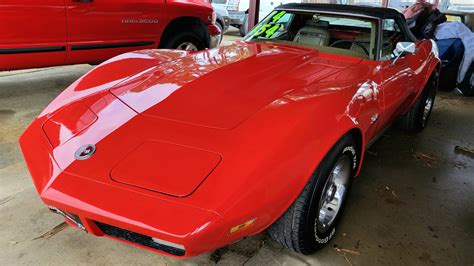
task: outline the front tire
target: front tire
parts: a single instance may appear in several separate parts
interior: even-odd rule
[[[338,141],[322,161],[299,196],[291,206],[268,230],[271,237],[283,246],[294,251],[307,255],[312,253],[324,247],[326,243],[330,241],[335,234],[336,226],[341,216],[350,186],[353,177],[356,171],[358,165],[357,150],[354,140],[350,135],[346,135]]]
[[[409,132],[419,132],[423,130],[426,126],[429,120],[431,114],[435,99],[439,81],[438,72],[435,70],[432,74],[421,94],[412,107],[409,111],[400,118],[399,125],[402,130]]]
[[[216,25],[220,30],[220,35],[218,43],[218,45],[220,45],[223,39],[224,32],[224,28],[223,25],[219,22],[217,22]]]
[[[201,50],[205,49],[205,45],[203,40],[196,34],[193,32],[180,32],[169,37],[164,43],[163,48],[167,49],[190,50],[192,51]]]
[[[457,87],[460,92],[465,96],[472,97],[474,96],[474,88],[472,80],[473,79],[472,75],[474,74],[474,63],[471,63],[465,75],[464,80],[460,83],[459,83]]]

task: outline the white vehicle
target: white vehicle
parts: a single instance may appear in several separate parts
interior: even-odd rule
[[[248,20],[249,0],[216,0],[220,2],[226,2],[228,13],[229,11],[230,22],[231,26],[239,28],[241,37],[246,36],[248,25]],[[259,17],[259,21],[266,17],[274,8],[283,4],[294,3],[301,3],[301,0],[260,0]]]
[[[225,0],[212,0],[211,3],[213,7],[216,14],[216,26],[220,28],[221,33],[218,43],[219,45],[222,41],[223,37],[223,35],[230,25],[230,20],[226,5],[221,3],[221,2],[225,2]]]

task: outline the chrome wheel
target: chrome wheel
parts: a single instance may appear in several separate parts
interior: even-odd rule
[[[430,93],[426,99],[424,105],[422,117],[422,126],[425,127],[431,112],[433,106],[435,94],[434,93]]]
[[[176,49],[181,50],[193,51],[197,51],[198,49],[193,43],[189,42],[184,42],[179,45],[178,45]]]
[[[319,203],[319,209],[317,221],[315,227],[315,231],[324,233],[334,222],[340,210],[345,198],[351,174],[351,162],[348,156],[343,155],[336,163],[329,176],[325,184]]]

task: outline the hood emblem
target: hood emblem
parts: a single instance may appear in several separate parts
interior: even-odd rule
[[[95,145],[91,144],[87,144],[79,148],[75,153],[75,158],[78,160],[85,160],[89,158],[95,153],[96,149]]]

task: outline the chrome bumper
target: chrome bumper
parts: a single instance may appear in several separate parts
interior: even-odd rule
[[[220,34],[218,35],[210,35],[210,48],[214,48],[218,46],[220,44],[220,40],[221,36]]]

